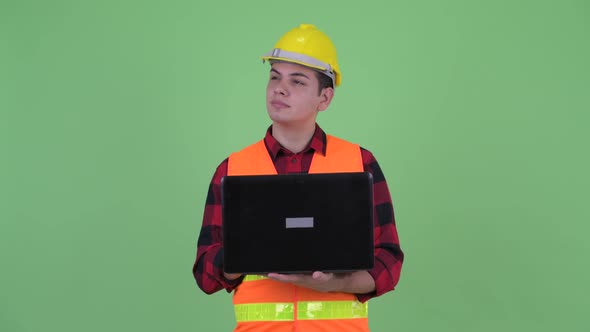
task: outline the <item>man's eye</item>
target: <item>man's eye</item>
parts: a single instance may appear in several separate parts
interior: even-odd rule
[[[297,85],[304,85],[304,83],[302,81],[298,80],[293,80],[293,83]]]
[[[271,75],[270,80],[276,80],[279,78],[276,76],[272,76]]]

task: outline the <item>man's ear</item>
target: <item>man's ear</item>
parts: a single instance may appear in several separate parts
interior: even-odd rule
[[[329,87],[322,89],[322,90],[320,94],[321,101],[319,105],[318,106],[318,111],[323,111],[327,109],[331,102],[334,96],[334,89],[330,87]]]

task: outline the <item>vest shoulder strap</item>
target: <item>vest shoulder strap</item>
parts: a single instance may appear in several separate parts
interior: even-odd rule
[[[263,140],[261,140],[237,152],[231,154],[228,160],[228,175],[276,175],[277,173],[276,169],[269,155]]]
[[[315,154],[311,164],[309,173],[325,173],[348,172],[363,172],[364,168],[359,144],[358,145],[347,141],[327,134],[326,154],[324,155],[318,152]]]

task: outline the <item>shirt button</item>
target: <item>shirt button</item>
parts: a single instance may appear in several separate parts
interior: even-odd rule
[[[297,163],[297,158],[292,158],[291,161],[293,164],[296,163]]]

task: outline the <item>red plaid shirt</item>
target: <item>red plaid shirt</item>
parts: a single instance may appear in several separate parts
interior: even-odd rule
[[[404,255],[400,247],[394,217],[393,207],[389,191],[383,174],[375,158],[368,150],[361,148],[364,171],[372,172],[374,183],[374,227],[375,263],[374,268],[368,271],[375,281],[376,288],[374,292],[366,294],[357,294],[358,299],[363,302],[392,290],[399,280]],[[229,292],[239,285],[242,279],[230,280],[224,278],[222,265],[223,259],[221,220],[221,198],[220,181],[227,173],[228,158],[217,167],[209,187],[201,230],[198,241],[197,256],[193,268],[193,273],[198,285],[205,293],[210,294],[224,288]],[[264,141],[278,174],[301,173],[307,173],[310,167],[314,151],[326,152],[326,135],[322,129],[316,125],[316,130],[307,148],[298,153],[293,153],[283,148],[271,134],[272,126],[267,131]]]

